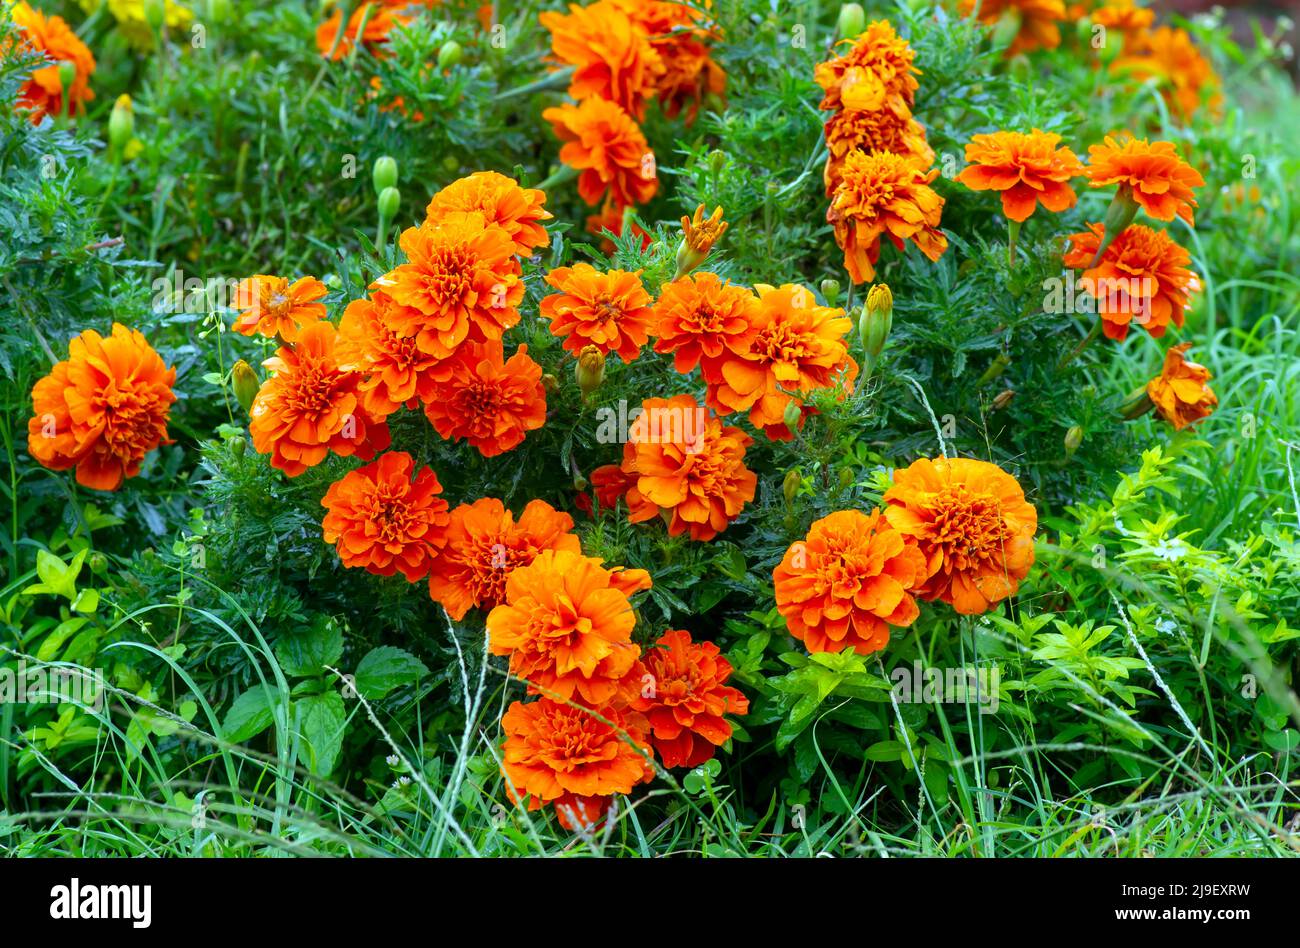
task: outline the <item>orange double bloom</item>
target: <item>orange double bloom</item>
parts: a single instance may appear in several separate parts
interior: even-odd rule
[[[527,257],[549,244],[549,237],[542,222],[553,217],[545,208],[546,196],[540,189],[524,189],[514,179],[493,171],[483,171],[458,179],[435,193],[426,208],[426,223],[433,222],[446,215],[460,212],[481,214],[487,224],[500,226],[510,238],[519,257]]]
[[[31,123],[37,124],[47,115],[51,117],[84,112],[85,103],[95,98],[88,80],[96,67],[94,56],[62,17],[46,15],[20,0],[9,9],[9,14],[18,31],[16,39],[9,40],[21,52],[42,54],[54,62],[35,69],[19,90],[17,104],[18,110],[29,110]],[[74,76],[69,87],[64,89],[59,63],[73,64]],[[0,59],[7,57],[13,50],[0,49]]]
[[[578,179],[579,196],[589,205],[599,204],[608,191],[609,200],[621,216],[623,207],[647,203],[658,190],[658,182],[654,156],[640,128],[626,111],[616,103],[597,97],[583,99],[577,106],[569,103],[543,110],[543,119],[551,123],[556,136],[564,143],[560,151],[560,160],[580,172]]]
[[[1089,163],[1084,172],[1094,188],[1117,183],[1121,194],[1130,197],[1153,218],[1162,221],[1172,221],[1176,216],[1194,226],[1193,208],[1197,206],[1193,189],[1205,185],[1203,176],[1179,157],[1175,146],[1169,142],[1129,138],[1120,143],[1108,135],[1102,143],[1089,147]]]
[[[753,325],[757,317],[758,299],[750,289],[727,282],[710,272],[698,272],[662,285],[659,298],[653,307],[655,346],[656,353],[673,353],[675,371],[686,375],[699,365],[706,382],[721,382],[720,365],[731,356],[745,357],[755,333]]]
[[[1210,415],[1218,405],[1218,399],[1207,383],[1213,377],[1206,367],[1187,360],[1184,355],[1193,343],[1187,342],[1175,346],[1167,351],[1161,374],[1147,383],[1146,392],[1158,414],[1178,431],[1197,423]]]
[[[546,296],[540,303],[540,316],[549,321],[551,334],[564,340],[563,348],[577,355],[587,346],[595,346],[604,356],[616,351],[625,363],[635,360],[648,340],[652,323],[651,298],[642,285],[639,272],[613,270],[602,273],[585,262],[558,268],[546,274],[545,282],[561,292]]]
[[[542,368],[527,355],[527,345],[521,345],[509,360],[504,360],[501,342],[465,343],[451,363],[447,380],[436,384],[433,397],[423,405],[426,416],[442,438],[449,440],[465,439],[485,457],[493,457],[513,449],[523,442],[527,432],[543,427],[546,416],[546,393],[541,381]]]
[[[1068,183],[1072,178],[1082,176],[1085,169],[1075,154],[1068,148],[1057,146],[1061,136],[1033,129],[1031,133],[1005,132],[976,136],[965,146],[965,159],[971,164],[957,176],[957,180],[972,190],[995,190],[1000,192],[1004,215],[1011,221],[1022,222],[1032,215],[1039,203],[1050,212],[1066,211],[1077,203],[1077,196]]]

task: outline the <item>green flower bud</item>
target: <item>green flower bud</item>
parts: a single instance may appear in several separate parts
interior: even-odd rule
[[[123,94],[118,97],[110,114],[108,122],[108,139],[111,152],[121,154],[133,136],[134,124],[132,100],[129,95]]]
[[[68,61],[61,61],[58,67],[58,74],[61,85],[61,90],[65,93],[69,91],[76,79],[77,72],[75,63]]]
[[[260,388],[260,383],[255,370],[245,361],[241,359],[233,367],[231,376],[232,386],[238,401],[245,412],[249,412]]]
[[[144,19],[151,29],[156,32],[160,30],[164,23],[166,14],[166,0],[144,0],[143,7]]]
[[[378,198],[378,209],[381,216],[386,220],[392,220],[396,215],[400,207],[400,191],[395,187],[390,186],[383,189]]]
[[[828,306],[833,307],[837,304],[841,288],[839,281],[832,278],[828,278],[821,281],[820,288]]]
[[[892,328],[893,297],[888,284],[874,284],[868,293],[859,318],[859,331],[863,341],[866,374],[870,374],[886,344]]]
[[[398,166],[394,158],[386,155],[378,158],[374,163],[372,170],[372,178],[376,196],[380,195],[385,189],[395,187],[398,181]]]
[[[438,56],[438,68],[443,71],[457,65],[463,58],[463,49],[460,43],[454,40],[446,40],[440,49]]]
[[[791,399],[786,405],[783,414],[783,420],[786,426],[792,433],[797,432],[803,416],[802,407],[797,401]]]
[[[802,476],[799,468],[793,468],[787,472],[783,480],[782,492],[787,506],[793,505],[797,493],[802,482]]]
[[[846,3],[841,6],[837,22],[837,36],[841,39],[855,39],[865,30],[866,16],[863,7],[857,3]]]
[[[1000,49],[1009,47],[1019,35],[1023,20],[1022,13],[1018,8],[1010,7],[1002,15],[995,24],[993,29],[992,40],[994,47]]]
[[[1067,459],[1073,455],[1080,445],[1083,439],[1083,430],[1080,425],[1075,425],[1069,428],[1064,438],[1064,445],[1065,455]]]
[[[588,345],[582,349],[575,366],[575,378],[584,397],[589,396],[599,388],[605,379],[605,356],[595,345]]]

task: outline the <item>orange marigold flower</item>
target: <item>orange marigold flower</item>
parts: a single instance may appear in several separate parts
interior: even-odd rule
[[[1135,34],[1149,27],[1154,22],[1154,11],[1134,4],[1133,0],[1110,0],[1092,12],[1091,19],[1093,24],[1120,31],[1126,34]]]
[[[947,248],[947,239],[938,228],[944,201],[928,186],[939,174],[938,168],[926,173],[907,156],[878,152],[852,152],[846,158],[827,213],[827,220],[833,225],[836,241],[846,255],[845,264],[855,284],[874,280],[874,266],[879,257],[881,236],[886,236],[901,251],[909,239],[931,260],[937,260]]]
[[[366,0],[351,13],[342,37],[338,36],[343,14],[341,7],[334,10],[329,19],[319,25],[316,32],[316,41],[320,55],[332,58],[335,62],[348,55],[358,40],[374,55],[381,56],[393,30],[411,23],[420,7],[431,8],[440,4],[442,0]]]
[[[1018,23],[1018,32],[1006,51],[1007,57],[1038,49],[1056,49],[1060,44],[1061,38],[1058,23],[1065,19],[1066,13],[1063,0],[978,0],[979,22],[993,27],[1004,21]],[[960,0],[959,11],[962,16],[970,16],[975,9],[977,0]]]
[[[141,334],[115,322],[108,339],[89,329],[69,341],[69,359],[56,363],[49,375],[37,381],[32,389],[33,415],[28,424],[28,451],[43,466],[58,471],[76,468],[76,483],[98,490],[116,490],[126,478],[137,476],[147,453],[162,444],[172,444],[166,429],[170,408],[176,397],[172,390],[177,370],[167,367]]]
[[[634,720],[615,708],[602,708],[599,714],[544,697],[528,703],[514,701],[501,720],[505,739],[502,748],[502,771],[510,798],[517,803],[527,797],[530,811],[551,803],[565,829],[591,831],[599,825],[613,795],[630,793],[635,786],[654,778],[651,750]]]
[[[681,221],[683,235],[676,254],[677,276],[679,277],[693,270],[704,262],[716,242],[725,232],[730,224],[722,218],[723,208],[717,206],[709,218],[703,218],[705,204],[700,203],[691,217],[682,216]]]
[[[706,12],[672,0],[612,0],[648,34],[650,45],[658,53],[664,68],[655,83],[655,90],[666,116],[673,119],[685,108],[687,112],[687,125],[693,121],[705,95],[721,96],[726,90],[726,73],[710,56],[710,44],[716,37],[716,30],[704,24]]]
[[[898,36],[889,21],[879,20],[870,23],[858,38],[842,40],[839,45],[851,47],[845,54],[815,66],[814,79],[825,92],[819,107],[823,110],[867,111],[872,112],[885,110],[900,118],[910,118],[918,83],[914,76],[922,74],[913,64],[915,54],[906,41]]]
[[[496,224],[504,229],[514,243],[517,255],[529,257],[539,248],[547,246],[549,239],[542,221],[552,219],[552,214],[545,210],[546,195],[541,190],[522,188],[513,178],[491,171],[475,173],[451,183],[433,195],[426,209],[426,218],[431,221],[452,212],[480,212],[489,224]]]
[[[879,509],[868,514],[854,510],[837,511],[813,523],[805,539],[792,544],[773,574],[777,606],[792,635],[803,642],[810,652],[839,652],[849,648],[864,656],[883,649],[889,640],[890,627],[907,627],[920,615],[914,595],[926,578],[926,562],[921,553],[884,519]]]
[[[485,457],[493,457],[513,449],[523,442],[526,432],[543,427],[546,414],[546,393],[541,381],[542,368],[527,355],[527,346],[522,344],[508,361],[504,361],[501,343],[467,343],[451,366],[448,381],[439,384],[432,399],[425,404],[425,413],[442,438],[449,440],[464,438]]]
[[[1148,383],[1146,391],[1158,414],[1177,430],[1181,430],[1209,416],[1218,405],[1218,398],[1206,383],[1213,377],[1210,371],[1202,365],[1186,360],[1184,354],[1193,344],[1189,342],[1176,345],[1167,351],[1161,374]]]
[[[825,124],[825,137],[829,153],[823,174],[827,197],[832,196],[841,177],[843,164],[847,155],[855,151],[870,152],[889,152],[912,158],[919,168],[928,169],[933,164],[935,156],[927,141],[924,128],[910,116],[900,117],[887,110],[871,111],[837,111]]]
[[[613,509],[635,484],[636,478],[624,472],[621,465],[601,465],[591,472],[590,481],[600,507],[604,509]]]
[[[371,463],[349,473],[331,485],[321,503],[328,510],[322,522],[325,542],[336,546],[344,567],[361,567],[376,575],[390,576],[399,570],[410,583],[427,576],[435,557],[445,541],[442,531],[449,522],[447,502],[437,496],[443,490],[435,473],[428,467],[421,468],[412,480],[414,460],[404,452],[388,452]]]
[[[271,455],[271,465],[294,478],[324,460],[331,450],[341,456],[356,455],[367,462],[391,443],[387,425],[370,415],[365,409],[360,392],[361,374],[342,367],[336,353],[336,328],[328,322],[321,321],[302,328],[297,344],[279,348],[276,355],[262,363],[275,373],[263,383],[250,410],[250,431],[255,451]]]
[[[1173,110],[1185,120],[1190,119],[1203,104],[1213,113],[1218,112],[1222,103],[1221,82],[1209,62],[1197,48],[1192,38],[1185,30],[1163,26],[1153,30],[1142,30],[1126,36],[1123,54],[1112,63],[1112,70],[1130,75],[1140,81],[1153,77],[1159,80],[1162,95]]]
[[[432,401],[437,385],[450,379],[453,359],[441,359],[421,351],[415,337],[402,337],[394,328],[403,318],[418,319],[414,314],[394,314],[400,307],[382,292],[377,291],[369,298],[352,301],[347,307],[339,324],[336,351],[341,366],[363,375],[359,387],[366,410],[376,418],[385,418],[403,405],[414,408],[417,403]]]
[[[328,291],[325,285],[314,277],[302,277],[291,283],[287,278],[258,274],[240,281],[235,290],[234,308],[243,310],[231,326],[233,330],[247,336],[258,334],[268,337],[278,336],[286,342],[297,342],[301,328],[325,318],[327,314],[326,306],[318,301],[325,297]]]
[[[619,695],[641,652],[630,636],[636,620],[628,597],[636,590],[650,588],[650,578],[644,570],[621,571],[604,568],[599,560],[574,552],[549,550],[539,553],[531,563],[512,570],[506,580],[506,601],[489,612],[487,623],[491,653],[509,656],[510,674],[529,682],[529,692],[569,700],[576,698],[591,707],[604,707]]]
[[[794,398],[792,394],[833,388],[842,382],[849,393],[858,370],[845,341],[853,325],[842,309],[817,305],[813,292],[794,283],[778,287],[757,285],[759,304],[750,326],[756,331],[745,352],[726,357],[720,364],[721,381],[708,387],[708,405],[722,415],[748,410],[750,422],[776,440],[788,440],[793,436],[783,420],[786,407]]]
[[[1089,164],[1084,171],[1094,188],[1117,183],[1121,194],[1130,197],[1152,217],[1158,220],[1171,221],[1177,216],[1194,226],[1193,209],[1197,205],[1192,188],[1203,186],[1205,182],[1200,173],[1183,161],[1172,143],[1163,141],[1149,142],[1145,139],[1127,138],[1121,143],[1107,135],[1103,144],[1089,146]]]
[[[1200,289],[1200,279],[1189,268],[1190,255],[1164,231],[1133,224],[1120,233],[1107,248],[1097,266],[1082,271],[1082,288],[1096,301],[1106,337],[1123,341],[1132,323],[1142,326],[1155,338],[1163,336],[1169,324],[1182,327],[1190,295]],[[1089,231],[1069,236],[1070,246],[1062,259],[1069,268],[1089,268],[1105,230],[1101,223],[1092,223]]]
[[[1031,133],[1005,132],[975,136],[965,147],[965,160],[971,164],[957,176],[957,180],[972,190],[1000,190],[1004,215],[1011,221],[1023,222],[1034,212],[1039,202],[1049,211],[1058,212],[1074,207],[1078,197],[1068,183],[1072,178],[1082,176],[1085,170],[1076,155],[1068,147],[1058,147],[1059,135],[1034,129]]]
[[[921,459],[894,473],[894,485],[884,494],[887,521],[922,552],[927,579],[917,593],[922,599],[947,601],[960,614],[980,614],[1015,592],[1033,563],[1037,515],[1016,479],[995,464],[973,459]]]
[[[546,109],[542,118],[551,123],[558,138],[565,143],[559,153],[560,161],[581,172],[578,181],[579,194],[588,205],[598,204],[607,191],[613,203],[620,207],[647,203],[657,191],[658,185],[654,156],[640,128],[628,113],[616,104],[603,98],[595,97],[583,100],[579,105],[567,104]]]
[[[53,117],[84,112],[85,103],[95,98],[89,86],[89,79],[96,67],[94,56],[61,16],[47,16],[20,0],[8,12],[17,30],[16,44],[19,52],[42,54],[53,63],[35,68],[18,91],[17,110],[30,110],[30,121],[36,125],[47,115]],[[74,76],[69,87],[64,89],[59,66],[65,62],[74,65]],[[0,49],[0,59],[13,55],[11,38],[11,50]]]
[[[449,358],[464,341],[498,341],[506,329],[515,325],[520,317],[517,307],[525,295],[514,244],[505,228],[487,222],[479,212],[450,212],[417,228],[406,229],[398,241],[409,260],[373,282],[370,288],[384,291],[400,307],[390,311],[394,330],[403,337],[415,336],[419,350],[440,358]]]
[[[575,354],[592,344],[603,354],[617,352],[625,363],[635,360],[648,340],[651,323],[651,298],[642,285],[639,271],[613,270],[603,273],[585,262],[571,267],[560,267],[547,274],[544,282],[561,292],[544,297],[540,305],[540,316],[550,321],[551,334],[564,340],[563,348]]]
[[[665,767],[696,767],[712,758],[716,748],[732,737],[732,727],[723,715],[746,715],[749,708],[748,698],[738,689],[725,685],[734,670],[715,644],[707,641],[693,642],[689,631],[668,630],[644,653],[641,665],[633,672],[633,681],[640,691],[629,703],[632,709],[645,715],[649,728],[650,741]]]
[[[700,272],[679,278],[661,287],[660,296],[653,309],[656,353],[673,353],[675,370],[685,375],[699,365],[707,382],[721,381],[720,365],[728,356],[746,354],[755,334],[754,322],[757,317],[758,299],[750,289],[727,282],[710,272]]]
[[[446,543],[429,576],[430,597],[443,606],[454,620],[460,621],[471,608],[490,609],[505,601],[506,578],[516,568],[529,564],[544,550],[580,551],[579,539],[571,533],[574,523],[571,517],[540,500],[529,501],[518,520],[497,498],[482,498],[471,504],[463,504],[452,510],[445,534]]]
[[[632,19],[618,4],[607,0],[600,0],[585,7],[570,3],[568,14],[552,11],[539,14],[539,22],[551,33],[552,53],[558,62],[575,67],[568,91],[573,99],[581,101],[596,97],[614,103],[639,120],[644,117],[645,99],[654,93],[658,78],[666,71],[664,65],[643,27]]]

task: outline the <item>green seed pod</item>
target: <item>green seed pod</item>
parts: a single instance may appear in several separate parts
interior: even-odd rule
[[[803,416],[801,405],[792,399],[786,405],[783,414],[783,420],[786,426],[792,433],[797,431]]]

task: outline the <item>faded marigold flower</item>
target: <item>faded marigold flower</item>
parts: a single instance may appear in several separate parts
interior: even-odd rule
[[[385,418],[403,405],[414,408],[418,403],[432,401],[437,385],[450,379],[454,359],[442,359],[419,350],[415,336],[400,336],[394,327],[401,323],[403,314],[393,315],[401,308],[382,292],[376,290],[370,298],[352,301],[346,308],[338,328],[336,353],[341,366],[363,376],[358,386],[366,410],[376,418]],[[407,313],[405,318],[418,320],[419,316]]]
[[[482,498],[471,504],[462,504],[453,510],[444,533],[446,542],[429,575],[429,596],[444,607],[453,620],[460,621],[471,608],[490,609],[505,601],[506,579],[514,569],[529,564],[544,550],[580,551],[580,541],[570,532],[575,524],[571,517],[540,500],[529,501],[518,520],[497,498]]]
[[[504,361],[501,343],[467,343],[450,366],[450,378],[438,385],[432,398],[424,406],[426,415],[442,438],[452,440],[464,438],[485,457],[493,457],[513,449],[523,441],[527,432],[544,426],[546,413],[546,393],[541,381],[542,368],[527,355],[527,346],[522,344],[508,361]]]
[[[650,741],[665,767],[697,767],[713,757],[716,749],[732,737],[732,726],[723,715],[746,715],[749,708],[748,698],[738,689],[724,684],[734,671],[715,644],[709,641],[693,642],[689,631],[668,629],[643,655],[642,662],[632,674],[632,689],[640,689],[630,701],[630,708],[645,715],[649,728]]]
[[[525,293],[514,244],[505,228],[487,222],[479,212],[449,212],[417,228],[406,229],[398,241],[409,260],[373,282],[370,288],[384,291],[399,307],[389,311],[395,332],[404,337],[415,336],[419,350],[443,359],[453,356],[460,345],[467,341],[496,341],[521,318],[517,308]]]
[[[774,440],[788,440],[793,436],[785,421],[786,406],[799,403],[791,394],[833,388],[842,383],[850,393],[859,368],[849,355],[846,339],[853,325],[842,309],[818,306],[811,290],[796,284],[786,284],[778,288],[768,285],[755,286],[760,301],[752,320],[753,336],[745,352],[727,356],[720,364],[721,381],[708,387],[707,404],[721,415],[748,410],[750,422]]]
[[[1058,23],[1065,19],[1066,13],[1063,0],[978,0],[979,21],[985,25],[1015,27],[1016,33],[1006,52],[1007,57],[1038,49],[1056,49],[1061,39]],[[962,16],[969,16],[975,11],[977,0],[960,0],[958,9]]]
[[[1169,324],[1182,327],[1190,295],[1200,289],[1200,279],[1189,268],[1190,254],[1163,231],[1135,224],[1128,226],[1108,245],[1096,267],[1090,267],[1104,233],[1102,224],[1092,223],[1089,231],[1069,236],[1070,245],[1062,260],[1067,267],[1081,269],[1083,290],[1096,300],[1096,308],[1103,321],[1103,331],[1109,339],[1124,340],[1132,324],[1143,326],[1156,338],[1163,336]]]
[[[683,109],[687,109],[687,124],[692,123],[702,102],[707,95],[722,96],[726,87],[726,73],[710,56],[710,44],[716,37],[716,31],[704,23],[706,15],[704,11],[673,0],[610,0],[632,18],[648,36],[649,43],[659,56],[664,68],[655,82],[655,91],[667,118],[675,118]]]
[[[660,287],[660,296],[653,309],[655,321],[652,333],[656,338],[655,352],[674,354],[674,365],[677,372],[687,374],[699,364],[706,382],[721,382],[720,365],[728,356],[745,356],[756,332],[754,322],[757,317],[758,299],[749,288],[728,283],[709,271],[679,278]]]
[[[570,3],[568,14],[553,11],[539,14],[539,21],[551,34],[552,53],[558,62],[575,67],[568,91],[573,99],[581,101],[596,97],[614,103],[639,120],[644,117],[645,100],[654,93],[657,81],[666,70],[660,56],[651,44],[644,28],[633,20],[618,3],[600,0],[585,7]]]
[[[906,156],[877,152],[853,152],[847,156],[827,213],[827,220],[833,225],[837,243],[846,254],[845,264],[855,284],[874,280],[874,266],[879,257],[881,236],[885,236],[901,251],[909,239],[931,260],[937,260],[947,248],[947,239],[938,228],[944,201],[928,185],[940,174],[937,168],[927,173]]]
[[[868,514],[853,510],[837,511],[813,523],[805,539],[792,544],[773,573],[777,606],[792,635],[803,642],[810,652],[839,652],[849,648],[864,656],[883,649],[889,640],[890,627],[908,627],[920,614],[913,594],[926,578],[926,562],[921,553],[884,519],[879,509]]]
[[[274,374],[264,382],[250,411],[250,432],[256,452],[271,455],[271,464],[291,478],[322,462],[330,451],[342,456],[356,455],[366,462],[388,447],[391,438],[386,424],[366,412],[360,392],[361,375],[341,366],[336,353],[336,329],[329,322],[321,321],[302,328],[296,345],[281,347],[273,357],[262,362]]]
[[[1185,120],[1190,119],[1203,104],[1213,113],[1218,112],[1222,103],[1221,82],[1209,62],[1197,48],[1192,38],[1185,30],[1163,26],[1153,30],[1142,30],[1126,36],[1123,54],[1112,63],[1112,71],[1129,75],[1140,81],[1153,77],[1159,79],[1162,95],[1173,110]]]
[[[552,219],[552,214],[545,210],[546,195],[541,190],[522,188],[513,178],[491,171],[475,173],[451,183],[433,195],[426,209],[426,217],[430,222],[448,213],[461,212],[477,212],[482,214],[488,224],[495,224],[503,228],[514,243],[516,253],[524,257],[531,256],[537,249],[547,246],[549,239],[542,221]]]
[[[1209,416],[1218,405],[1218,399],[1207,383],[1213,376],[1206,367],[1185,359],[1184,354],[1193,344],[1188,342],[1174,346],[1167,351],[1161,374],[1148,383],[1146,391],[1158,414],[1177,430],[1181,430]]]
[[[1103,144],[1089,146],[1089,165],[1083,170],[1094,188],[1117,183],[1120,194],[1132,199],[1154,219],[1171,222],[1177,215],[1190,226],[1194,225],[1193,210],[1197,205],[1192,188],[1203,186],[1205,182],[1200,173],[1183,161],[1172,143],[1131,138],[1125,139],[1122,144],[1107,135]]]
[[[166,427],[170,408],[176,397],[172,390],[177,370],[167,367],[141,334],[115,322],[108,339],[89,329],[69,341],[69,359],[56,363],[50,374],[37,381],[32,390],[33,416],[28,423],[28,449],[33,459],[54,471],[76,468],[76,483],[98,490],[116,490],[124,479],[137,476],[147,453],[162,444],[171,444]]]
[[[11,45],[16,43],[18,53],[43,53],[53,64],[36,67],[19,89],[16,106],[19,111],[30,110],[30,122],[37,124],[47,115],[53,117],[84,112],[84,104],[95,97],[88,80],[97,66],[93,55],[60,15],[48,16],[20,0],[9,9],[9,15],[17,29],[17,36],[7,41]],[[66,89],[60,70],[60,63],[70,63],[73,67],[73,76]],[[14,51],[0,49],[0,58],[12,56]]]
[[[636,590],[651,588],[650,576],[643,570],[609,570],[599,560],[575,552],[546,550],[529,564],[512,570],[506,580],[506,601],[492,610],[487,619],[490,648],[494,655],[508,655],[510,674],[529,682],[529,693],[580,701],[591,707],[605,707],[621,692],[623,682],[635,665],[641,650],[630,638],[636,619],[628,597]]]
[[[683,236],[676,255],[676,278],[680,278],[702,264],[707,257],[716,241],[723,235],[729,225],[722,217],[723,211],[721,207],[717,207],[708,219],[703,218],[704,204],[698,205],[693,218],[681,217]]]
[[[443,490],[433,470],[422,467],[411,479],[415,461],[405,452],[388,452],[371,463],[349,473],[331,485],[321,503],[327,511],[322,523],[325,542],[335,546],[344,567],[361,567],[376,575],[390,576],[399,570],[410,583],[425,578],[439,549],[445,542],[443,532],[449,521],[447,502],[437,496]]]
[[[1073,207],[1078,198],[1069,184],[1070,179],[1084,175],[1084,166],[1068,147],[1058,147],[1059,135],[1034,129],[1031,133],[1005,132],[974,136],[965,148],[965,158],[970,165],[957,176],[957,180],[972,190],[995,190],[1001,192],[1003,212],[1010,221],[1023,222],[1034,212],[1039,202],[1050,212],[1060,212]]]
[[[906,41],[898,36],[888,21],[878,20],[870,23],[862,34],[855,39],[843,39],[837,46],[850,46],[846,54],[815,66],[814,79],[825,92],[819,109],[876,112],[884,109],[899,118],[910,118],[918,85],[915,76],[922,74],[913,64],[915,54]]]
[[[598,714],[544,697],[528,703],[514,701],[501,720],[505,740],[502,747],[502,772],[510,798],[518,804],[526,798],[529,811],[552,803],[562,826],[572,831],[594,831],[602,821],[613,794],[629,794],[636,785],[653,779],[652,752],[634,718],[614,708],[602,708]]]
[[[327,308],[320,300],[326,296],[328,291],[325,285],[314,277],[302,277],[291,283],[287,278],[258,274],[240,281],[235,290],[234,307],[242,311],[232,324],[233,331],[249,336],[259,334],[268,337],[278,337],[287,342],[296,342],[301,329],[327,317]]]
[[[823,174],[827,197],[832,196],[841,176],[845,158],[852,152],[889,152],[909,157],[923,170],[932,167],[935,156],[927,141],[924,128],[910,116],[901,117],[888,110],[868,111],[845,111],[835,113],[825,124],[825,137],[829,153]]]
[[[545,297],[540,304],[540,316],[549,321],[551,334],[564,340],[563,348],[577,355],[588,345],[594,346],[603,354],[617,352],[625,363],[636,359],[642,346],[648,342],[651,325],[651,298],[642,285],[639,271],[612,270],[603,273],[584,262],[573,266],[556,268],[546,275],[545,282],[560,292]]]
[[[579,194],[588,205],[597,205],[608,190],[612,202],[620,207],[645,204],[654,196],[658,187],[654,156],[640,128],[628,113],[614,103],[599,97],[584,99],[579,105],[567,104],[546,109],[542,118],[551,123],[558,138],[565,143],[559,153],[560,161],[581,172],[578,179]]]
[[[1110,0],[1093,11],[1090,16],[1092,23],[1125,34],[1125,45],[1129,44],[1129,34],[1136,34],[1150,26],[1154,20],[1154,11],[1134,4],[1133,0]]]
[[[947,601],[960,614],[980,614],[1015,592],[1033,563],[1037,515],[1016,479],[993,463],[968,458],[921,459],[894,473],[894,485],[884,494],[885,515],[891,525],[922,553],[928,578],[917,593],[922,599]]]

